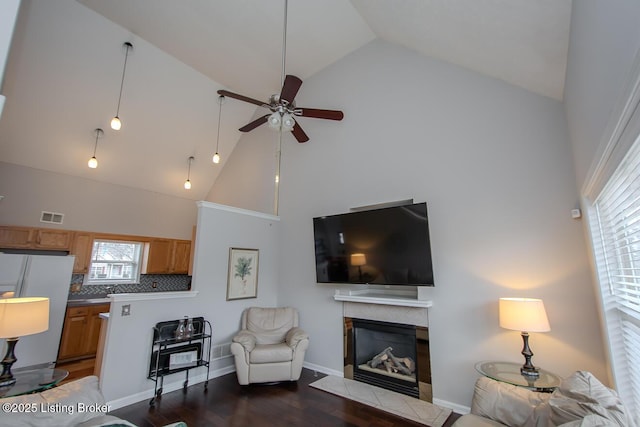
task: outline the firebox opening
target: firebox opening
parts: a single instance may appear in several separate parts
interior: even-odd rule
[[[424,400],[431,401],[430,367],[428,341],[428,328],[410,325],[351,318],[344,318],[345,334],[345,377],[398,392]]]

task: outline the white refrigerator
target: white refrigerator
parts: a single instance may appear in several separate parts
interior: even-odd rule
[[[29,255],[0,253],[0,298],[7,297],[46,297],[50,299],[49,329],[44,332],[24,337],[20,337],[15,349],[17,360],[12,368],[29,367],[43,367],[56,361],[65,315],[66,307],[75,256]],[[4,340],[0,338],[0,358],[4,356],[6,349]]]

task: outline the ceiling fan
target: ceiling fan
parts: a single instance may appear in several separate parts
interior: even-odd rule
[[[224,90],[218,90],[217,93],[222,96],[226,96],[269,109],[272,113],[264,115],[240,128],[240,132],[248,132],[267,122],[272,128],[284,131],[290,131],[299,143],[308,142],[309,138],[297,122],[296,117],[306,117],[341,121],[344,116],[343,111],[296,107],[295,98],[302,84],[302,80],[294,75],[285,75],[287,12],[287,0],[285,0],[282,64],[282,87],[280,93],[272,95],[266,103],[249,97]]]

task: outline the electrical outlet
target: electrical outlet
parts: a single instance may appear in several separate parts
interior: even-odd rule
[[[153,281],[151,286],[153,287],[151,288],[155,288],[153,289],[157,288],[157,281]]]
[[[121,316],[128,316],[131,314],[130,309],[130,304],[125,304],[127,305],[123,305],[122,308]]]

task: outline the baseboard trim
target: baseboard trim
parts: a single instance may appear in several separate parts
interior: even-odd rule
[[[470,413],[470,408],[466,406],[461,405],[451,402],[445,400],[433,398],[433,403],[439,406],[447,408],[452,410],[456,413],[464,415]]]
[[[324,367],[325,366],[318,365],[311,363],[305,361],[304,363],[303,361],[303,367],[308,369],[326,374],[335,376],[342,377],[344,376],[343,372]]]
[[[110,411],[116,410],[126,406],[146,400],[150,400],[154,395],[154,389],[150,387],[150,389],[137,393],[107,402],[108,407]],[[231,365],[218,369],[209,372],[209,379],[215,378],[235,372],[235,365]],[[183,385],[184,379],[181,380],[169,383],[165,382],[163,386],[163,394],[181,389]],[[204,382],[208,379],[206,373],[189,378],[189,386],[196,385]]]

